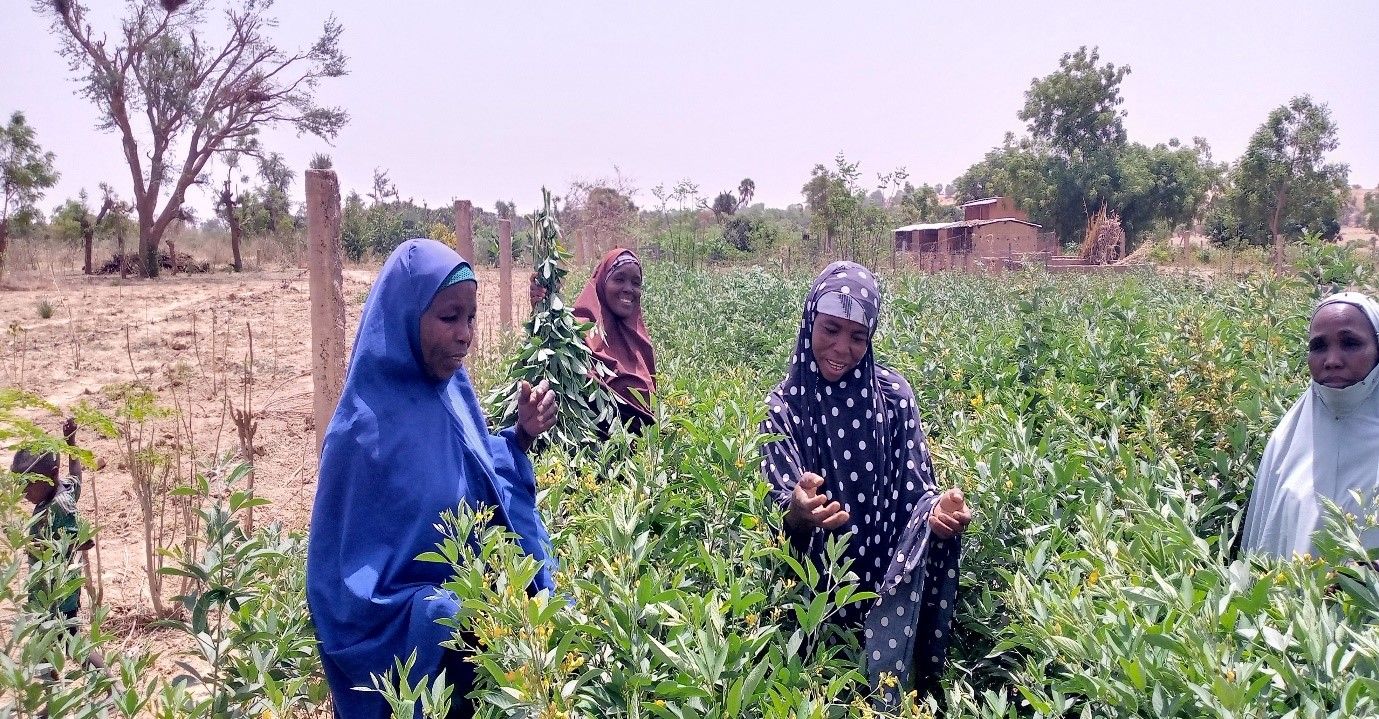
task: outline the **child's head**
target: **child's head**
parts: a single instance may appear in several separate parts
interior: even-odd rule
[[[25,498],[35,505],[52,498],[55,494],[59,477],[59,458],[54,453],[41,453],[21,449],[14,456],[11,471],[16,474],[27,474],[40,475],[47,479],[31,478],[25,489]]]

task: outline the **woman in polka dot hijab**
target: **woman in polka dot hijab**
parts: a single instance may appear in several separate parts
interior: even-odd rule
[[[879,593],[880,599],[846,606],[834,620],[840,626],[863,631],[868,674],[888,705],[897,699],[896,689],[931,685],[943,668],[956,592],[960,534],[972,517],[959,490],[938,491],[913,391],[904,377],[874,361],[871,341],[878,324],[881,296],[874,276],[863,265],[835,261],[818,276],[805,303],[800,329],[787,377],[767,398],[769,412],[762,431],[785,437],[764,447],[763,470],[785,515],[787,532],[797,550],[821,565],[827,536],[851,534],[845,554],[863,590]],[[883,673],[895,676],[900,682],[883,681]]]

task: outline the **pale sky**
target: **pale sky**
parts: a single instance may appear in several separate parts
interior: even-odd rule
[[[466,198],[491,210],[496,199],[515,199],[521,211],[531,211],[543,184],[562,192],[573,180],[611,177],[616,166],[635,188],[639,205],[655,205],[649,188],[689,178],[709,197],[747,177],[755,179],[758,199],[776,207],[801,201],[800,190],[815,163],[830,163],[839,150],[860,163],[865,183],[901,165],[915,182],[950,182],[1021,123],[1016,117],[1031,79],[1054,71],[1061,54],[1084,44],[1100,46],[1103,60],[1133,67],[1122,87],[1130,139],[1148,144],[1203,135],[1218,159],[1234,160],[1271,109],[1304,92],[1329,105],[1340,130],[1340,147],[1332,159],[1350,164],[1352,183],[1379,184],[1379,2],[1008,2],[545,2],[450,2],[412,0],[312,2],[278,2],[278,39],[292,47],[309,43],[330,11],[342,21],[350,75],[324,84],[321,97],[353,115],[334,145],[280,131],[266,135],[268,148],[282,152],[299,178],[313,152],[330,152],[345,189],[367,190],[374,166],[388,169],[402,196],[435,206]],[[95,108],[77,96],[55,41],[24,0],[0,0],[0,114],[22,109],[56,159],[63,178],[41,203],[45,210],[104,180],[128,197],[130,180],[115,136],[95,131]],[[116,0],[88,0],[96,16],[115,17]],[[204,196],[191,198],[203,218],[210,203]]]

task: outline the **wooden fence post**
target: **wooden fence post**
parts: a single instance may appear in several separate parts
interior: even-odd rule
[[[586,243],[586,233],[583,228],[579,228],[574,231],[575,257],[575,262],[577,266],[584,267],[588,260],[588,255]]]
[[[500,323],[504,331],[511,331],[513,322],[512,293],[512,272],[513,268],[512,253],[512,224],[510,219],[499,219],[499,261]]]
[[[313,413],[318,453],[322,447],[328,427],[343,389],[347,364],[345,341],[345,305],[343,293],[343,252],[341,242],[341,210],[338,178],[333,170],[308,169],[305,178],[306,210],[308,225],[308,253],[313,359]]]
[[[457,200],[454,204],[454,218],[457,243],[456,250],[464,259],[472,264],[478,265],[476,260],[473,237],[473,212],[472,203],[467,200]]]

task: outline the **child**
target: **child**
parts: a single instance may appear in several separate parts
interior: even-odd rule
[[[74,544],[80,533],[78,524],[77,507],[81,483],[81,465],[75,457],[69,457],[67,477],[59,476],[60,457],[54,453],[38,453],[21,449],[13,458],[12,469],[14,473],[32,475],[25,489],[25,498],[35,506],[29,530],[35,547],[31,552],[31,566],[39,560],[36,550],[45,545],[65,546],[67,554],[63,559],[70,562],[73,552],[89,549],[93,543],[90,539],[78,546]],[[80,606],[80,591],[73,591],[63,598],[58,606],[41,608],[68,621],[69,631],[75,631],[74,622]],[[31,579],[30,598],[35,603],[47,600],[54,587],[45,587]],[[63,425],[63,433],[68,445],[75,447],[77,426],[75,420],[69,418]]]

